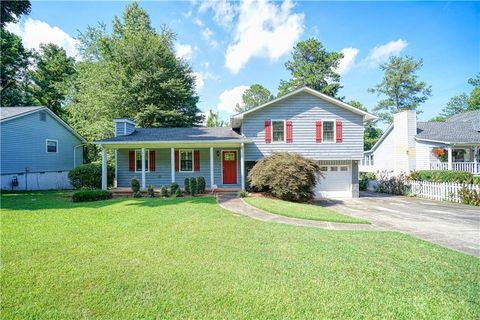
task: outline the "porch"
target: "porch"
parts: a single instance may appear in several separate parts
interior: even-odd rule
[[[480,150],[478,146],[461,146],[457,147],[449,146],[444,147],[437,147],[432,149],[430,160],[430,170],[441,170],[464,171],[477,175],[480,174],[480,169],[479,154]]]

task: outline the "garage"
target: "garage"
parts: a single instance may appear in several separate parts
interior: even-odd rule
[[[352,190],[351,186],[352,178],[352,170],[350,164],[342,163],[344,164],[332,164],[322,165],[321,170],[324,177],[317,177],[317,184],[314,190],[315,194],[315,198],[352,198]]]

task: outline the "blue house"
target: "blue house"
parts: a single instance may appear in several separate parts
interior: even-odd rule
[[[363,156],[363,138],[364,122],[377,118],[359,109],[309,88],[304,87],[255,108],[231,117],[231,128],[136,128],[135,123],[128,119],[115,119],[115,136],[94,142],[102,147],[103,173],[102,186],[106,189],[107,150],[113,150],[115,157],[115,174],[117,187],[129,187],[131,179],[135,177],[141,181],[141,187],[145,188],[152,183],[157,187],[175,182],[182,186],[185,177],[204,176],[209,189],[221,188],[244,189],[247,172],[261,158],[275,152],[288,152],[297,153],[320,162],[324,177],[319,179],[315,191],[316,197],[358,197],[358,165]]]
[[[46,107],[1,107],[0,112],[0,164],[1,190],[26,190],[59,189],[72,188],[68,179],[68,172],[73,168],[83,163],[84,145],[86,141],[66,123]]]

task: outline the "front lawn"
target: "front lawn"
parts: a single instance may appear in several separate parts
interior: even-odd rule
[[[245,202],[255,207],[268,212],[279,215],[303,219],[345,223],[368,224],[368,221],[341,214],[323,207],[316,205],[291,202],[272,198],[254,197],[247,197],[249,198],[244,198]]]
[[[29,194],[4,194],[1,198],[1,249],[2,275],[0,284],[2,299],[1,311],[2,319],[75,319],[83,318],[122,319],[238,319],[391,318],[423,318],[480,319],[480,260],[400,233],[374,232],[332,231],[264,222],[233,214],[219,207],[214,198],[207,197],[184,199],[117,199],[88,203],[72,203],[65,192],[38,192]]]

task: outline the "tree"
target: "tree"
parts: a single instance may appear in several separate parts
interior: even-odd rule
[[[428,121],[431,122],[445,122],[446,120],[446,118],[442,116],[437,116],[432,118]]]
[[[382,136],[383,132],[380,128],[376,127],[376,122],[374,121],[369,121],[364,124],[364,150],[370,150],[380,138]],[[349,102],[349,106],[350,105],[364,111],[368,112],[368,111],[360,102],[353,100]]]
[[[306,86],[333,97],[337,96],[338,90],[343,87],[339,84],[340,79],[340,75],[335,71],[338,67],[341,59],[343,58],[343,54],[339,52],[328,52],[323,46],[321,42],[313,38],[311,38],[297,43],[293,50],[292,59],[285,63],[287,70],[290,71],[292,78],[287,81],[281,80],[279,88],[279,96],[283,95],[301,87]]]
[[[429,86],[423,81],[419,81],[417,73],[423,66],[423,59],[415,60],[411,57],[402,57],[392,56],[387,63],[380,65],[380,69],[384,72],[384,76],[382,82],[373,88],[367,89],[371,93],[375,93],[379,96],[384,96],[385,98],[379,101],[374,110],[381,120],[391,123],[393,120],[393,113],[403,109],[417,110],[418,106],[429,98],[431,94],[431,86]]]
[[[30,1],[20,1],[2,1],[0,7],[0,14],[1,18],[0,23],[1,29],[8,23],[17,23],[20,16],[23,15],[27,15],[30,13],[31,7]]]
[[[246,111],[252,108],[263,104],[273,99],[273,96],[270,91],[266,88],[259,84],[253,84],[243,93],[242,99],[243,105],[241,106],[237,103],[235,110],[238,113]]]
[[[469,101],[469,97],[467,94],[463,93],[463,94],[456,96],[452,97],[440,114],[440,116],[446,119],[454,115],[465,112],[469,110],[469,106],[468,101]]]
[[[183,127],[199,125],[204,118],[197,107],[198,97],[195,92],[195,78],[191,68],[185,61],[176,58],[173,46],[176,35],[165,26],[159,33],[152,27],[147,12],[135,2],[126,6],[122,18],[114,17],[112,32],[107,34],[105,25],[90,27],[79,36],[80,50],[83,60],[78,65],[78,74],[75,80],[68,108],[71,120],[77,130],[90,140],[106,137],[113,133],[112,117],[126,117],[134,119],[139,127]],[[83,127],[81,123],[89,123],[88,128]],[[98,133],[91,131],[91,128],[99,129]]]
[[[207,116],[206,125],[208,127],[224,127],[228,125],[228,122],[225,121],[220,119],[219,114],[219,112],[215,113],[211,111],[213,110],[209,110],[209,112]]]
[[[69,81],[75,73],[74,63],[74,59],[67,56],[66,52],[63,48],[51,43],[46,45],[42,44],[39,52],[34,54],[35,60],[35,68],[30,73],[33,84],[32,89],[32,94],[34,99],[34,103],[46,106],[59,116],[62,112],[62,105],[66,97]]]
[[[469,111],[478,110],[480,109],[480,73],[474,78],[468,79],[468,83],[474,87],[470,94],[470,96],[468,102],[469,107]]]

